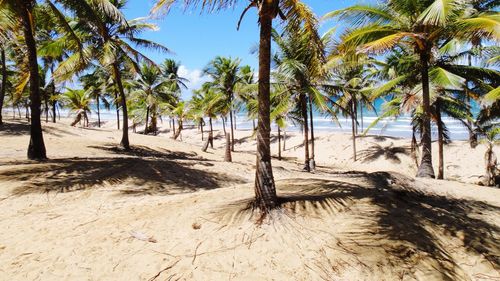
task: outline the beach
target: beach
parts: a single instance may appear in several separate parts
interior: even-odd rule
[[[29,125],[24,121],[8,120],[0,132],[0,208],[0,275],[2,280],[328,280],[494,280],[500,278],[499,266],[500,190],[473,185],[484,172],[483,144],[472,150],[465,141],[455,141],[445,147],[445,180],[414,179],[416,168],[409,149],[409,139],[375,136],[358,137],[358,161],[353,162],[350,136],[346,134],[318,132],[315,141],[317,169],[312,173],[302,172],[303,147],[300,132],[288,132],[282,162],[277,159],[278,150],[275,131],[272,138],[273,171],[282,207],[261,224],[256,224],[255,214],[247,207],[254,195],[253,184],[255,169],[255,141],[251,130],[237,130],[233,163],[224,162],[224,139],[221,131],[215,131],[214,148],[202,153],[201,133],[196,129],[185,130],[178,141],[171,139],[172,134],[166,121],[156,137],[130,133],[131,152],[117,148],[121,135],[110,120],[101,128],[69,127],[70,120],[63,118],[59,124],[42,123],[49,160],[42,162],[27,161],[25,155],[29,137]]]

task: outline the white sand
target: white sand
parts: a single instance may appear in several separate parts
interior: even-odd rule
[[[303,154],[300,136],[292,136],[287,142],[286,161],[272,160],[278,192],[283,199],[283,208],[258,226],[246,206],[253,196],[254,156],[255,143],[251,137],[236,146],[232,164],[223,162],[223,138],[215,140],[216,149],[201,153],[201,135],[195,130],[183,132],[183,142],[170,140],[168,131],[158,136],[129,135],[134,151],[129,154],[114,148],[121,138],[111,122],[102,129],[72,128],[65,124],[44,124],[46,146],[50,161],[39,163],[24,160],[29,139],[24,123],[9,123],[0,135],[0,280],[415,280],[500,280],[499,264],[500,246],[500,190],[453,181],[411,180],[416,170],[410,156],[403,153],[379,155],[381,151],[399,151],[385,148],[409,146],[409,140],[365,138],[359,139],[358,150],[365,159],[353,163],[349,135],[317,133],[316,160],[319,169],[314,173],[301,173]],[[445,149],[445,178],[467,182],[476,181],[483,172],[483,145],[472,151],[465,142],[454,142]],[[237,133],[237,138],[249,137],[250,131]],[[369,174],[375,171],[387,171],[391,173]],[[273,142],[272,151],[277,153],[277,144]]]

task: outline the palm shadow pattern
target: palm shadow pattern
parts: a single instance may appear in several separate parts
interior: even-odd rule
[[[190,153],[176,153],[166,150],[160,151],[134,145],[129,151],[106,145],[92,147],[116,154],[110,157],[72,158],[54,159],[39,163],[28,161],[20,161],[1,163],[10,167],[0,170],[0,181],[22,182],[22,185],[13,190],[12,194],[19,195],[32,193],[56,191],[65,192],[107,186],[118,186],[120,194],[137,195],[150,195],[155,194],[164,195],[214,189],[237,183],[243,183],[243,179],[230,175],[206,171],[203,167],[215,165],[207,160]]]
[[[378,144],[373,145],[367,149],[360,151],[358,155],[359,159],[364,163],[373,161],[383,156],[386,160],[389,160],[395,163],[401,163],[401,159],[400,159],[398,154],[409,155],[410,148],[394,146],[392,142],[390,145],[384,147]]]
[[[450,246],[443,244],[450,239],[457,241],[468,255],[479,256],[495,270],[500,270],[500,239],[500,227],[488,219],[500,213],[500,207],[483,202],[425,193],[414,187],[413,180],[401,175],[382,172],[373,173],[351,172],[338,175],[339,180],[327,179],[293,179],[277,182],[277,187],[280,192],[278,212],[292,218],[300,217],[307,219],[320,218],[325,224],[330,219],[349,214],[355,217],[356,225],[351,225],[342,232],[322,240],[321,252],[331,251],[329,257],[334,257],[339,253],[329,249],[336,245],[352,254],[362,267],[368,272],[387,267],[396,272],[402,279],[409,276],[419,279],[416,274],[422,274],[433,280],[470,280],[465,269],[461,265],[462,261]],[[245,219],[251,218],[259,220],[253,199],[245,199],[221,207],[213,213],[229,225],[238,224]],[[315,267],[324,280],[330,280],[342,265],[329,259],[327,264],[320,258],[313,261],[304,261],[309,268]],[[372,252],[382,251],[384,260],[373,264]],[[311,232],[305,236],[320,235],[320,232]],[[286,232],[298,230],[288,228]]]

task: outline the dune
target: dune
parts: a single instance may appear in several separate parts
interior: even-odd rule
[[[377,136],[359,137],[358,142],[358,161],[353,162],[350,135],[317,133],[316,146],[317,169],[312,173],[302,173],[303,144],[299,133],[289,132],[283,160],[273,159],[274,174],[281,206],[259,223],[260,215],[251,208],[255,160],[255,142],[250,131],[237,131],[232,163],[224,162],[224,139],[218,130],[214,148],[202,153],[201,133],[194,129],[182,131],[182,140],[174,141],[167,126],[156,136],[130,134],[132,151],[124,151],[117,147],[121,136],[111,121],[101,129],[70,127],[64,118],[60,124],[43,124],[49,160],[42,162],[24,160],[29,137],[29,128],[26,122],[8,120],[0,132],[0,280],[500,280],[500,189],[474,185],[484,172],[484,146],[470,149],[466,142],[456,141],[445,147],[445,180],[414,179],[416,168],[409,149],[409,140]],[[277,156],[277,142],[274,135],[271,151]]]

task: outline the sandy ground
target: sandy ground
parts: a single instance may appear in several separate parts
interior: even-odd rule
[[[301,137],[288,133],[284,161],[272,160],[281,207],[259,225],[255,224],[256,216],[248,206],[253,196],[254,156],[255,142],[249,131],[237,131],[238,141],[232,163],[223,163],[224,141],[219,131],[214,148],[201,153],[201,134],[194,129],[182,133],[182,141],[173,141],[167,127],[159,136],[129,135],[133,150],[127,153],[116,147],[121,135],[110,122],[101,129],[71,128],[66,119],[60,124],[43,124],[49,160],[41,163],[24,160],[29,139],[27,123],[8,120],[0,134],[0,280],[500,280],[500,190],[466,183],[476,182],[483,173],[483,145],[472,151],[465,142],[455,142],[445,148],[445,177],[453,181],[413,180],[416,168],[408,150],[409,140],[389,138],[365,137],[358,141],[359,161],[352,162],[351,138],[341,134],[319,134],[316,143],[316,161],[319,168],[313,173],[301,173],[303,152]],[[277,141],[273,140],[272,151],[277,154]]]

